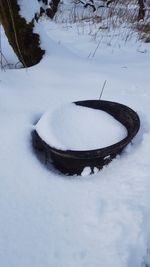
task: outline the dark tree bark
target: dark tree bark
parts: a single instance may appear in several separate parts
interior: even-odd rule
[[[40,42],[39,35],[34,33],[33,32],[33,26],[34,28],[33,20],[31,23],[27,23],[25,19],[20,16],[19,11],[20,9],[17,0],[0,0],[0,19],[4,29],[9,42],[17,56],[24,66],[28,67],[37,64],[41,60],[44,53],[44,52],[45,51],[40,48]]]
[[[26,22],[25,18],[21,17],[19,13],[20,7],[17,0],[0,0],[0,20],[2,24],[9,42],[17,56],[24,66],[25,67],[32,66],[40,62],[42,58],[45,51],[41,49],[40,44],[40,35],[33,33],[35,19],[38,22],[39,17],[45,14],[49,17],[53,18],[57,10],[60,0],[50,0],[52,1],[44,0],[35,0],[39,2],[39,13],[36,13],[34,17],[30,23]],[[40,6],[40,1],[41,3],[41,9]],[[31,3],[32,6],[32,0]]]
[[[145,9],[144,0],[138,0],[139,7],[138,20],[143,20],[145,16]]]
[[[51,18],[52,19],[55,15],[55,14],[57,11],[60,0],[52,0],[49,2],[49,6],[46,10],[46,12],[47,16]]]
[[[44,14],[46,14],[49,18],[53,19],[53,18],[55,15],[57,11],[59,3],[60,3],[60,0],[37,0],[38,2],[42,4],[41,7],[39,14],[36,14],[36,15],[35,19],[37,20]]]

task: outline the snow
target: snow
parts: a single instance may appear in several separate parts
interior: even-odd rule
[[[12,67],[13,69],[15,64],[16,69],[19,64],[18,65],[18,60],[16,56],[13,52],[13,50],[10,45],[9,46],[8,40],[5,36],[5,34],[3,29],[1,26],[1,37],[2,41],[1,46],[1,51],[4,52],[4,56],[6,57],[2,57],[2,63],[4,67],[4,68],[8,69],[6,68],[10,68]],[[6,52],[7,50],[7,54]]]
[[[107,46],[105,42],[101,43],[94,57],[87,57],[98,46],[86,35],[78,36],[74,28],[66,29],[57,24],[46,21],[37,26],[37,30],[43,29],[42,40],[43,47],[47,48],[47,53],[40,64],[28,69],[0,71],[0,121],[1,125],[0,138],[0,249],[0,258],[1,266],[8,267],[47,267],[51,266],[60,267],[145,267],[144,262],[149,264],[150,236],[150,102],[150,92],[149,88],[150,82],[150,61],[149,44],[142,44],[131,41],[125,44],[120,41],[121,47]],[[53,165],[51,170],[47,170],[38,160],[33,152],[31,145],[31,130],[45,111],[60,105],[78,100],[89,99],[98,99],[103,83],[107,79],[107,86],[103,94],[102,99],[119,102],[129,106],[139,113],[141,121],[141,127],[137,136],[124,152],[101,171],[86,177],[76,177],[68,178],[56,172]],[[9,51],[6,47],[5,54]]]
[[[96,167],[95,166],[93,170],[95,174],[98,173],[99,169]]]
[[[78,106],[72,103],[72,104],[65,105],[60,107],[55,110],[51,110],[45,113],[35,127],[38,134],[47,144],[53,147],[64,150],[89,150],[96,149],[112,145],[124,139],[127,135],[127,130],[122,124],[107,113],[101,110],[96,110],[89,108]]]
[[[91,173],[91,168],[89,167],[85,167],[82,172],[81,175],[82,176],[84,177],[90,175]]]
[[[25,18],[28,23],[30,23],[34,17],[37,12],[38,14],[40,10],[40,6],[38,1],[36,0],[32,0],[32,4],[31,6],[31,1],[29,0],[18,0],[18,1],[20,8],[20,12],[21,16]]]

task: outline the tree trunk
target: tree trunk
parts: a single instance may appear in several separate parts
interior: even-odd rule
[[[46,10],[46,15],[52,19],[55,15],[55,14],[57,11],[60,0],[51,0],[49,3],[49,4]]]
[[[144,20],[145,15],[145,11],[144,0],[138,0],[139,7],[138,20]]]
[[[2,24],[9,42],[12,47],[18,58],[22,63],[24,67],[27,67],[32,66],[40,62],[45,51],[40,48],[40,42],[39,35],[34,33],[33,32],[34,25],[33,21],[29,23],[28,24],[24,18],[20,16],[19,12],[20,8],[18,2],[18,0],[0,0],[0,20]]]
[[[60,3],[60,0],[37,0],[40,4],[40,12],[35,14],[35,20],[38,21],[39,19],[43,14],[52,19],[53,19],[57,11],[59,3]]]

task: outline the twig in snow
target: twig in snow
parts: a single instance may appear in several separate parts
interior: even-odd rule
[[[106,85],[107,80],[105,80],[103,84],[102,89],[100,95],[99,100],[101,100],[102,95],[104,91],[104,89]]]

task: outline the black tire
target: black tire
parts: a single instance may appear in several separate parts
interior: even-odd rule
[[[103,100],[86,100],[82,101],[73,102],[77,105],[102,110],[108,113],[125,126],[127,130],[127,136],[119,142],[107,147],[102,148],[93,150],[82,151],[78,151],[68,150],[66,151],[54,148],[48,145],[45,141],[41,139],[37,132],[34,130],[32,133],[33,146],[37,153],[40,152],[44,155],[45,161],[44,159],[45,164],[52,161],[55,167],[63,173],[70,175],[76,174],[80,174],[86,166],[91,167],[92,172],[95,166],[100,170],[103,166],[108,164],[112,159],[116,157],[116,155],[121,153],[124,148],[128,145],[137,133],[140,127],[140,120],[136,112],[130,108],[124,105],[114,102],[107,101]]]

